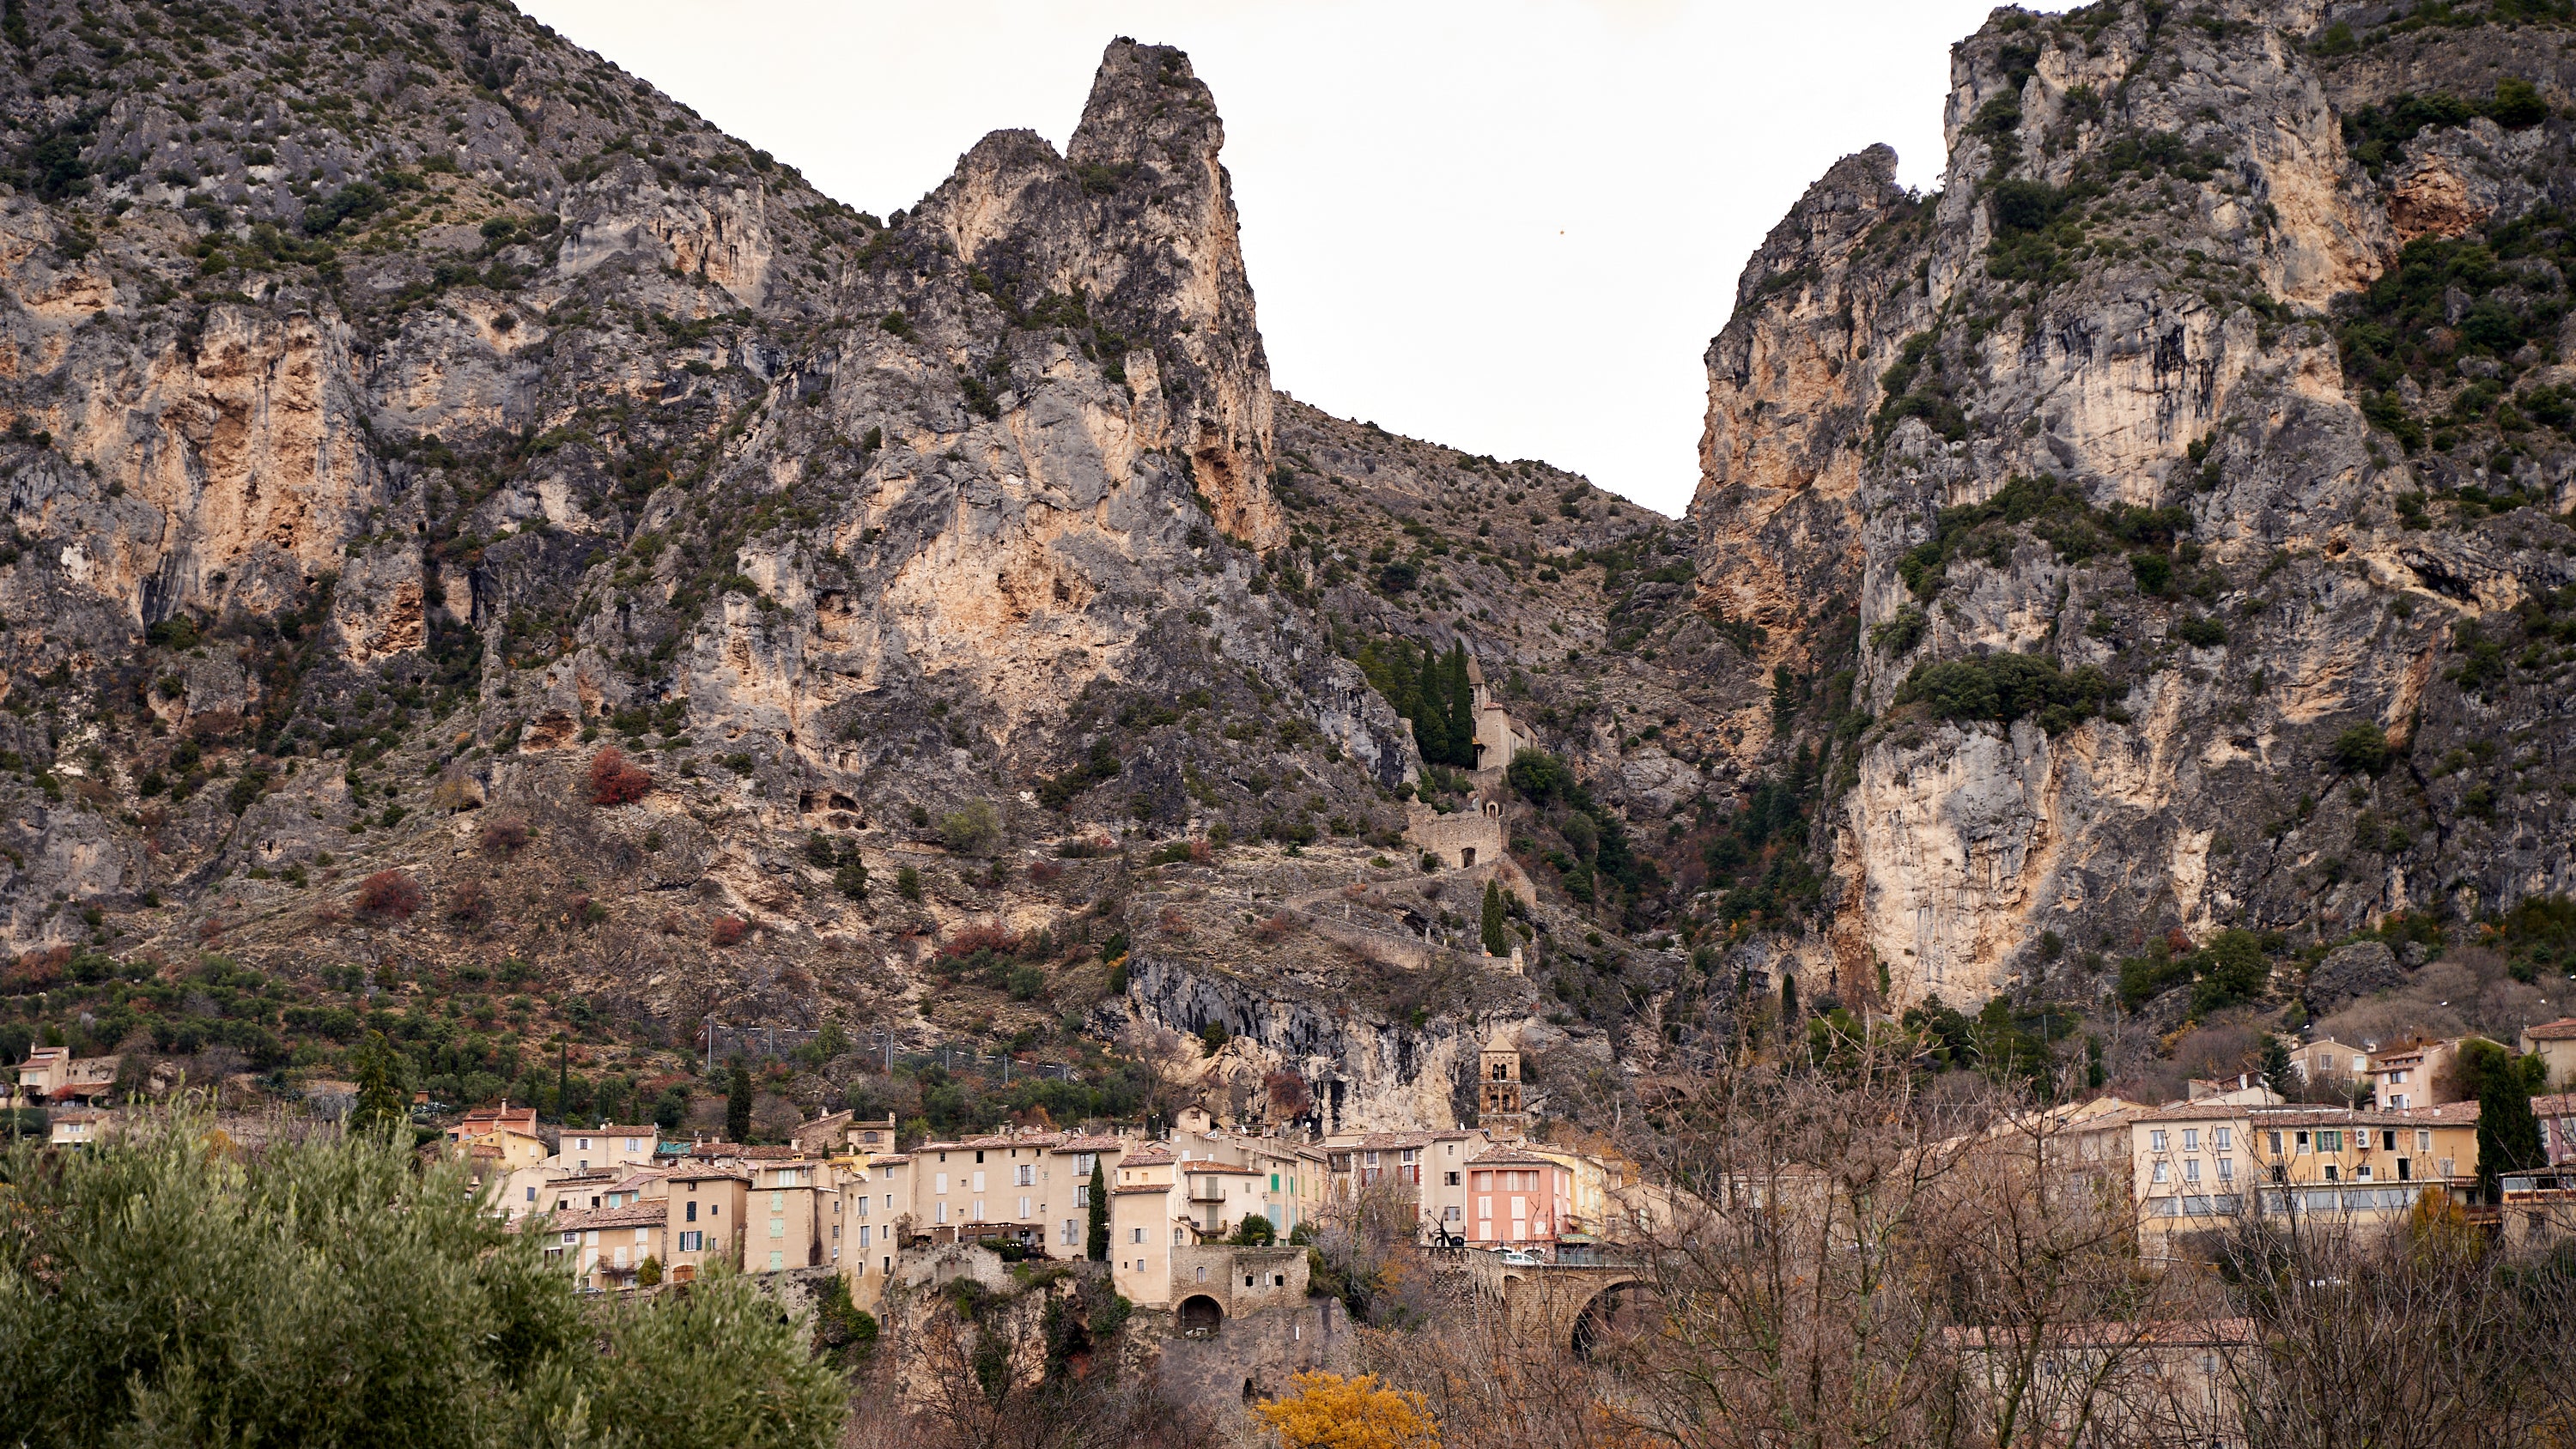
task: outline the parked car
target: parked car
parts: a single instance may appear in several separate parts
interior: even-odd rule
[[[1522,1250],[1505,1250],[1500,1255],[1501,1265],[1508,1267],[1531,1267],[1544,1265],[1545,1259],[1534,1253]]]

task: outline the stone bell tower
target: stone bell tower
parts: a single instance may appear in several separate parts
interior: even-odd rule
[[[1498,1028],[1479,1052],[1479,1125],[1494,1139],[1517,1139],[1526,1131],[1527,1119],[1524,1107],[1521,1054],[1515,1039]]]

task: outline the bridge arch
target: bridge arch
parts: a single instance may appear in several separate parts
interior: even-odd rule
[[[1632,1278],[1621,1278],[1605,1284],[1584,1301],[1568,1328],[1568,1347],[1579,1358],[1589,1359],[1606,1341],[1634,1333],[1643,1327],[1643,1310],[1652,1290],[1645,1282]]]

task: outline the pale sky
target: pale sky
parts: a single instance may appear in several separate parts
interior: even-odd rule
[[[1937,185],[1949,46],[1982,23],[1987,0],[1482,0],[1478,3],[1259,3],[1255,0],[878,0],[518,0],[526,11],[676,97],[734,135],[795,165],[826,194],[879,215],[915,204],[985,132],[1025,126],[1063,147],[1077,121],[1102,49],[1114,35],[1183,47],[1218,102],[1250,276],[1276,385],[1323,409],[1475,453],[1545,459],[1664,513],[1679,514],[1696,485],[1708,339],[1725,323],[1741,266],[1785,209],[1833,160],[1881,140],[1897,148],[1906,185]]]

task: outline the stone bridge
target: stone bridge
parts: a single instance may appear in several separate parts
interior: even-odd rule
[[[1501,1252],[1470,1250],[1463,1253],[1469,1280],[1477,1292],[1503,1304],[1506,1321],[1517,1334],[1540,1336],[1579,1355],[1587,1355],[1605,1332],[1631,1330],[1653,1290],[1644,1264],[1629,1262],[1506,1264]]]

